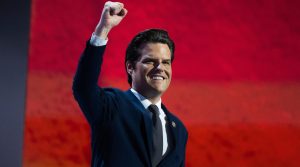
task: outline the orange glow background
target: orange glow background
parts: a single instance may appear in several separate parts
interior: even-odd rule
[[[300,143],[300,12],[300,1],[270,0],[256,1],[240,0],[153,0],[149,1],[125,0],[124,3],[129,12],[123,22],[110,33],[102,71],[101,85],[106,86],[118,87],[124,90],[128,89],[123,62],[127,45],[136,33],[148,28],[155,27],[167,29],[176,43],[175,60],[173,66],[173,81],[163,100],[167,107],[184,122],[189,132],[186,166],[191,167],[299,167]],[[90,132],[88,124],[72,96],[72,79],[81,53],[99,18],[105,1],[87,0],[32,0],[29,63],[27,86],[26,121],[23,162],[25,167],[89,167],[91,155],[90,150]]]

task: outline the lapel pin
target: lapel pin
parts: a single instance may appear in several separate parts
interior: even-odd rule
[[[172,123],[171,123],[174,128],[176,127],[176,124],[173,120]]]

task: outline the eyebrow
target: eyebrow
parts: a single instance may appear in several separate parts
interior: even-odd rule
[[[145,57],[147,58],[142,59],[142,61],[155,60],[159,60],[155,58]],[[161,61],[171,61],[171,59],[164,59]]]

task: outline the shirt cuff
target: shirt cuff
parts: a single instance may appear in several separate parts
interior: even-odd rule
[[[94,46],[103,46],[107,44],[108,40],[109,39],[105,39],[98,37],[100,36],[97,36],[93,33],[90,40],[90,44]]]

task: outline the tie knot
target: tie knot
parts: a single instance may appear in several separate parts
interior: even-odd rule
[[[152,104],[148,107],[148,110],[154,114],[154,115],[158,116],[160,114],[159,109],[156,105]]]

